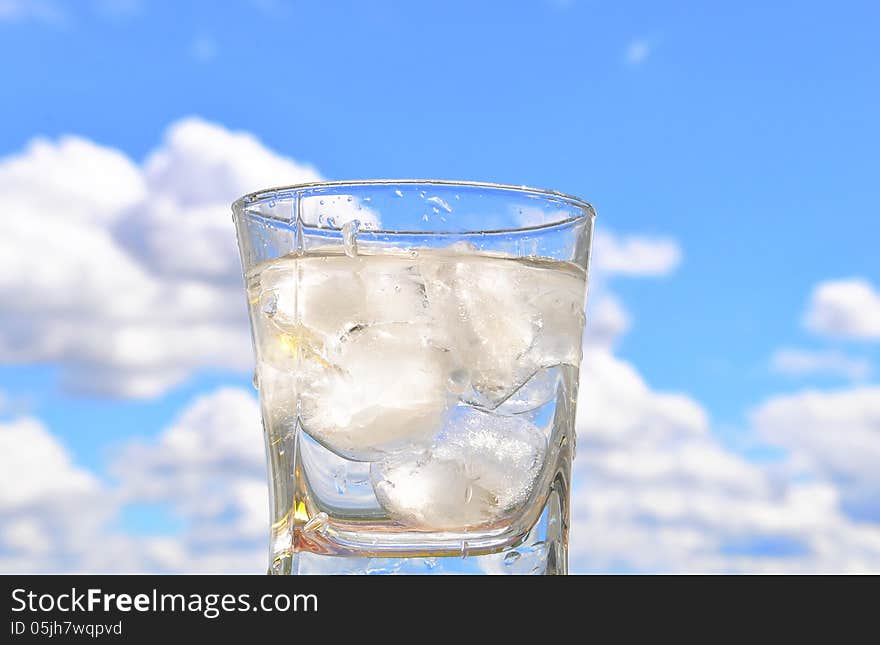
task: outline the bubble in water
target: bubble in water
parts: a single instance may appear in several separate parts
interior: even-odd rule
[[[349,257],[354,257],[358,255],[357,240],[357,233],[359,225],[359,220],[352,220],[345,223],[342,228],[343,242],[345,255]]]
[[[303,532],[310,533],[317,532],[321,532],[325,529],[329,519],[327,513],[323,512],[319,512],[307,522],[303,527]]]
[[[515,550],[508,553],[504,556],[503,561],[506,566],[510,566],[514,565],[518,561],[519,561],[522,556],[522,554],[518,551]]]

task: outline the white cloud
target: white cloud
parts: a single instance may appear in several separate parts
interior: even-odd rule
[[[817,333],[834,337],[855,339],[876,340],[880,339],[880,292],[864,279],[854,278],[822,282],[814,288],[804,320],[807,328]]]
[[[653,48],[652,43],[645,39],[634,39],[627,45],[625,53],[625,61],[630,65],[636,66],[644,62],[652,52]]]
[[[837,483],[821,479],[799,480],[788,472],[750,462],[725,448],[712,436],[704,410],[687,396],[654,392],[631,366],[602,349],[587,350],[581,378],[578,425],[579,437],[572,496],[571,562],[573,571],[750,572],[880,571],[880,525],[857,523],[846,514]],[[786,419],[780,424],[794,435],[803,419]],[[872,417],[863,406],[851,416],[852,423]],[[762,416],[758,428],[768,423]]]
[[[319,179],[315,170],[275,154],[250,135],[231,131],[198,119],[186,119],[171,126],[161,146],[140,167],[119,152],[76,137],[64,137],[56,142],[35,139],[23,153],[0,159],[0,190],[6,215],[0,222],[0,298],[5,304],[0,316],[0,363],[60,362],[63,382],[73,390],[136,397],[151,397],[182,381],[198,369],[248,370],[252,360],[233,228],[230,222],[229,202],[242,194],[271,183],[284,184]]]
[[[16,572],[259,572],[265,569],[268,525],[268,501],[259,410],[254,398],[244,390],[222,389],[193,401],[174,423],[151,442],[130,443],[116,457],[111,467],[119,479],[113,483],[101,482],[92,474],[74,464],[65,448],[40,422],[26,417],[0,425],[0,572]],[[120,511],[125,505],[158,504],[180,519],[184,529],[173,535],[148,536],[125,533],[114,528]]]
[[[816,351],[797,349],[780,349],[771,356],[770,366],[773,371],[785,375],[797,377],[816,375],[826,375],[839,376],[853,380],[861,380],[866,378],[870,375],[872,367],[870,362],[866,359],[850,357],[836,350]]]
[[[112,511],[112,501],[107,499],[105,489],[93,475],[73,463],[66,450],[39,421],[28,417],[0,424],[0,571],[7,572],[53,571],[66,569],[71,561],[79,561],[90,540]]]
[[[254,397],[242,389],[224,388],[195,399],[171,426],[162,432],[155,441],[131,443],[114,459],[112,469],[120,481],[120,496],[124,503],[158,503],[170,509],[185,525],[184,531],[177,538],[178,552],[163,565],[171,571],[228,570],[258,572],[266,566],[266,542],[268,534],[268,498],[263,440],[258,405]],[[226,565],[215,556],[233,554],[236,565]]]
[[[629,315],[616,297],[609,293],[600,291],[589,299],[587,307],[587,320],[585,338],[588,344],[609,347],[629,329],[631,323]]]
[[[680,248],[676,241],[668,238],[651,238],[640,236],[632,236],[620,237],[600,230],[595,233],[592,263],[593,269],[607,275],[644,276],[660,276],[669,274],[680,265],[682,254]]]
[[[862,386],[843,390],[826,392],[813,390],[771,399],[756,409],[753,414],[753,425],[764,440],[788,449],[793,467],[835,483],[841,492],[847,508],[857,516],[880,520],[880,398],[880,386]]]

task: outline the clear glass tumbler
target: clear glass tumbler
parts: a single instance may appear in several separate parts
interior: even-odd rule
[[[255,385],[259,388],[268,462],[272,517],[269,573],[501,573],[561,574],[567,571],[569,487],[588,264],[595,212],[587,202],[558,192],[489,184],[407,180],[331,182],[272,189],[247,195],[233,204],[256,355]]]

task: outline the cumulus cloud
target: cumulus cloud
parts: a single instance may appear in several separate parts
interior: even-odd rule
[[[792,465],[796,468],[834,483],[841,491],[846,508],[856,516],[880,521],[880,470],[877,466],[880,461],[880,386],[862,386],[838,391],[808,391],[774,398],[759,406],[753,413],[753,423],[759,435],[767,441],[783,447],[789,452]]]
[[[592,268],[606,275],[641,276],[660,276],[667,275],[677,268],[681,261],[682,255],[680,248],[676,241],[668,238],[654,238],[639,236],[630,236],[620,237],[599,229],[594,237]]]
[[[0,425],[0,572],[19,572],[64,570],[68,561],[79,561],[91,538],[112,511],[101,483],[90,473],[74,464],[66,450],[38,420],[24,417]]]
[[[585,334],[586,342],[592,345],[609,347],[629,329],[631,323],[629,315],[617,298],[608,292],[600,292],[590,298],[587,307],[587,330]]]
[[[601,349],[587,350],[582,377],[578,422],[579,439],[572,495],[571,561],[573,571],[742,572],[877,571],[880,567],[880,526],[856,523],[845,513],[836,483],[818,479],[801,481],[750,462],[721,445],[709,430],[709,420],[700,406],[686,396],[653,391],[632,367]],[[787,419],[782,425],[794,434],[798,420]],[[864,408],[850,419],[865,419]],[[767,424],[766,415],[759,417],[759,428]]]
[[[130,443],[119,452],[110,468],[116,478],[104,482],[74,463],[63,445],[41,422],[27,417],[0,424],[0,570],[4,572],[259,572],[265,568],[268,508],[262,438],[257,403],[247,391],[226,388],[198,398],[155,441]],[[172,535],[135,535],[116,528],[122,509],[143,504],[158,505],[179,518],[183,529]]]
[[[6,304],[0,316],[0,363],[55,362],[62,366],[62,382],[75,391],[137,397],[151,397],[177,384],[199,369],[247,370],[251,362],[248,333],[229,203],[237,196],[263,186],[317,180],[320,176],[310,167],[275,154],[250,135],[231,131],[198,119],[184,119],[170,128],[161,144],[140,167],[119,152],[76,137],[63,137],[55,142],[37,138],[21,153],[0,160],[0,190],[7,215],[0,222],[0,298]]]
[[[871,363],[867,359],[851,357],[836,350],[814,351],[799,349],[780,349],[771,356],[770,366],[773,371],[789,376],[798,377],[817,375],[825,375],[838,376],[854,380],[862,380],[869,376],[872,368]]]
[[[149,503],[163,505],[184,523],[184,531],[177,537],[178,551],[162,565],[170,571],[233,570],[244,572],[258,572],[266,566],[266,541],[268,533],[268,500],[264,451],[258,404],[252,395],[238,388],[224,388],[196,398],[172,425],[161,433],[155,441],[129,444],[113,461],[112,470],[119,480],[119,493],[123,503]],[[232,558],[232,564],[219,564],[221,555]]]
[[[804,320],[807,328],[817,333],[834,337],[867,340],[880,340],[880,293],[871,283],[863,279],[854,278],[822,282],[814,288]]]

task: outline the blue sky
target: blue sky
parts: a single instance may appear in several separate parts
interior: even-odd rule
[[[868,390],[869,409],[876,398],[878,335],[872,317],[858,334],[829,313],[830,323],[804,324],[820,304],[814,296],[821,283],[859,278],[879,293],[877,205],[880,201],[876,151],[880,145],[880,54],[876,36],[880,8],[872,2],[611,2],[576,0],[436,3],[231,1],[227,2],[71,2],[0,0],[0,156],[9,160],[25,154],[30,140],[73,134],[141,163],[162,144],[168,127],[191,115],[230,131],[248,132],[275,154],[312,167],[326,178],[425,177],[492,181],[552,188],[585,197],[596,206],[600,231],[675,243],[682,261],[648,280],[608,271],[599,287],[623,304],[632,325],[614,344],[615,359],[635,368],[653,391],[683,393],[706,411],[713,435],[729,453],[775,464],[799,449],[769,445],[752,420],[755,408],[780,396]],[[15,360],[5,355],[0,373],[6,418],[37,417],[70,452],[76,464],[109,481],[112,457],[136,436],[148,441],[173,424],[196,397],[222,386],[249,387],[250,377],[236,366],[204,364],[178,383],[144,399],[78,394],[62,386],[64,358],[34,355]],[[820,367],[780,368],[779,350],[795,351]],[[810,472],[813,480],[844,481],[838,461]],[[758,537],[736,542],[774,550],[788,538]],[[880,430],[869,424],[866,437],[879,446]],[[823,462],[815,454],[797,464]],[[847,315],[869,310],[854,304]],[[129,512],[131,527],[144,524]]]

